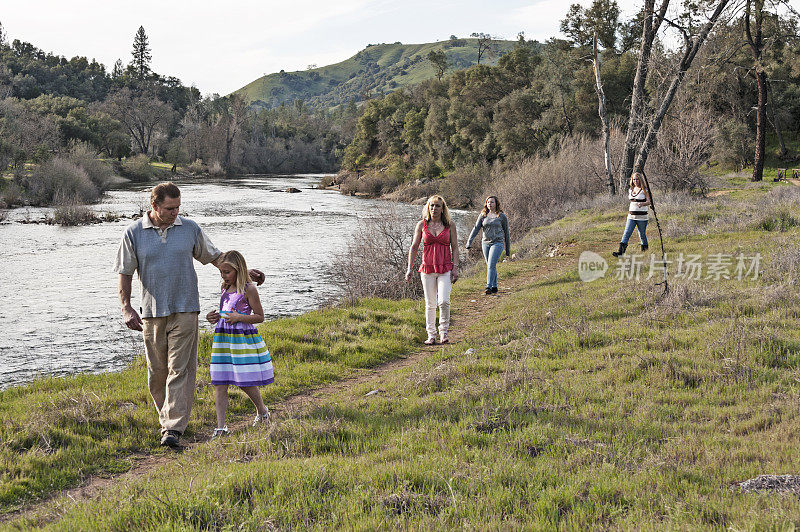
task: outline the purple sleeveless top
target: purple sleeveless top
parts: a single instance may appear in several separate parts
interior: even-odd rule
[[[230,292],[227,291],[222,293],[220,301],[220,306],[219,308],[220,312],[226,312],[235,311],[242,314],[251,314],[252,310],[248,302],[244,293]]]

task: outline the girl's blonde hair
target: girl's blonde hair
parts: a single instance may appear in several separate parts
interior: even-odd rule
[[[422,213],[422,217],[425,222],[431,222],[430,203],[437,200],[442,203],[442,208],[441,221],[445,227],[449,227],[451,221],[450,217],[449,210],[445,201],[440,195],[434,195],[429,197],[426,203],[423,208]]]
[[[634,177],[638,176],[642,184],[644,185],[644,178],[641,172],[633,172],[631,176],[629,183],[629,189],[633,189],[635,185],[634,184]],[[640,187],[643,188],[645,187]]]
[[[248,269],[244,257],[238,251],[232,250],[222,253],[220,256],[220,264],[227,264],[233,267],[237,274],[235,288],[237,293],[244,293],[249,279]]]
[[[498,215],[503,212],[500,202],[497,196],[489,195],[484,202],[484,206],[481,212],[481,214],[485,216],[489,213],[488,200],[494,198],[496,203],[496,212]]]

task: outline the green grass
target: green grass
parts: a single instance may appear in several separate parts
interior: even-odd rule
[[[536,232],[562,243],[563,257],[536,257],[499,265],[500,282],[517,286],[480,314],[460,344],[434,351],[418,364],[322,400],[305,416],[290,416],[223,441],[197,446],[151,474],[113,487],[96,499],[69,504],[59,522],[23,521],[15,525],[65,530],[106,529],[408,529],[580,529],[791,528],[800,510],[798,497],[739,493],[730,486],[762,473],[796,473],[800,468],[796,434],[800,431],[800,341],[797,266],[790,243],[800,237],[800,228],[790,224],[783,232],[758,226],[773,213],[763,207],[754,208],[758,189],[750,189],[748,200],[719,202],[713,218],[697,221],[694,202],[665,206],[661,220],[691,223],[708,232],[669,239],[669,254],[762,253],[762,274],[758,279],[690,280],[673,278],[671,294],[664,298],[653,280],[615,280],[610,252],[625,220],[621,210],[576,213]],[[285,320],[264,331],[267,343],[282,357],[307,362],[319,382],[392,356],[380,348],[367,355],[350,355],[362,333],[379,339],[391,319],[399,319],[406,331],[396,336],[396,348],[409,350],[422,334],[421,305],[369,302],[367,310],[339,309],[335,327],[323,312],[301,321]],[[610,262],[610,274],[590,284],[578,281],[576,259],[581,250],[600,251]],[[454,287],[454,325],[480,294],[481,268]],[[795,197],[768,206],[796,219],[800,216]],[[4,409],[7,400],[32,394],[27,390],[0,396]],[[211,404],[198,408],[199,417],[210,420]],[[342,359],[335,359],[336,346],[343,346]],[[98,377],[100,383],[125,376]],[[143,404],[140,415],[154,417]],[[129,382],[130,391],[145,388]]]
[[[75,485],[91,474],[108,474],[127,470],[130,466],[129,454],[159,452],[156,416],[147,392],[145,368],[141,360],[123,372],[106,375],[85,375],[61,379],[40,379],[29,385],[0,392],[0,510],[7,510],[21,503],[43,497],[54,491]],[[355,306],[315,311],[298,318],[277,320],[259,327],[275,359],[276,383],[263,389],[264,400],[269,404],[314,386],[337,380],[359,368],[366,368],[406,354],[421,334],[421,318],[417,303],[367,300]],[[199,388],[189,434],[208,429],[214,418],[213,388],[208,383],[210,333],[201,335],[198,378]],[[230,411],[233,416],[248,413],[253,407],[241,394],[231,404]]]

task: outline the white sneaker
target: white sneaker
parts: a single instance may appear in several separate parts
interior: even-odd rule
[[[267,409],[265,413],[266,414],[260,415],[262,414],[257,414],[254,419],[252,426],[255,427],[262,423],[267,421],[270,416],[270,412],[268,408]]]
[[[227,426],[227,425],[221,428],[215,428],[212,435],[212,439],[215,439],[222,436],[229,434],[229,430]]]

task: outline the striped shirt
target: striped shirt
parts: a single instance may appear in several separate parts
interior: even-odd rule
[[[629,202],[630,200],[629,213],[627,219],[632,220],[649,220],[648,210],[648,206],[640,206],[639,203],[646,202],[647,198],[643,189],[629,189]]]

